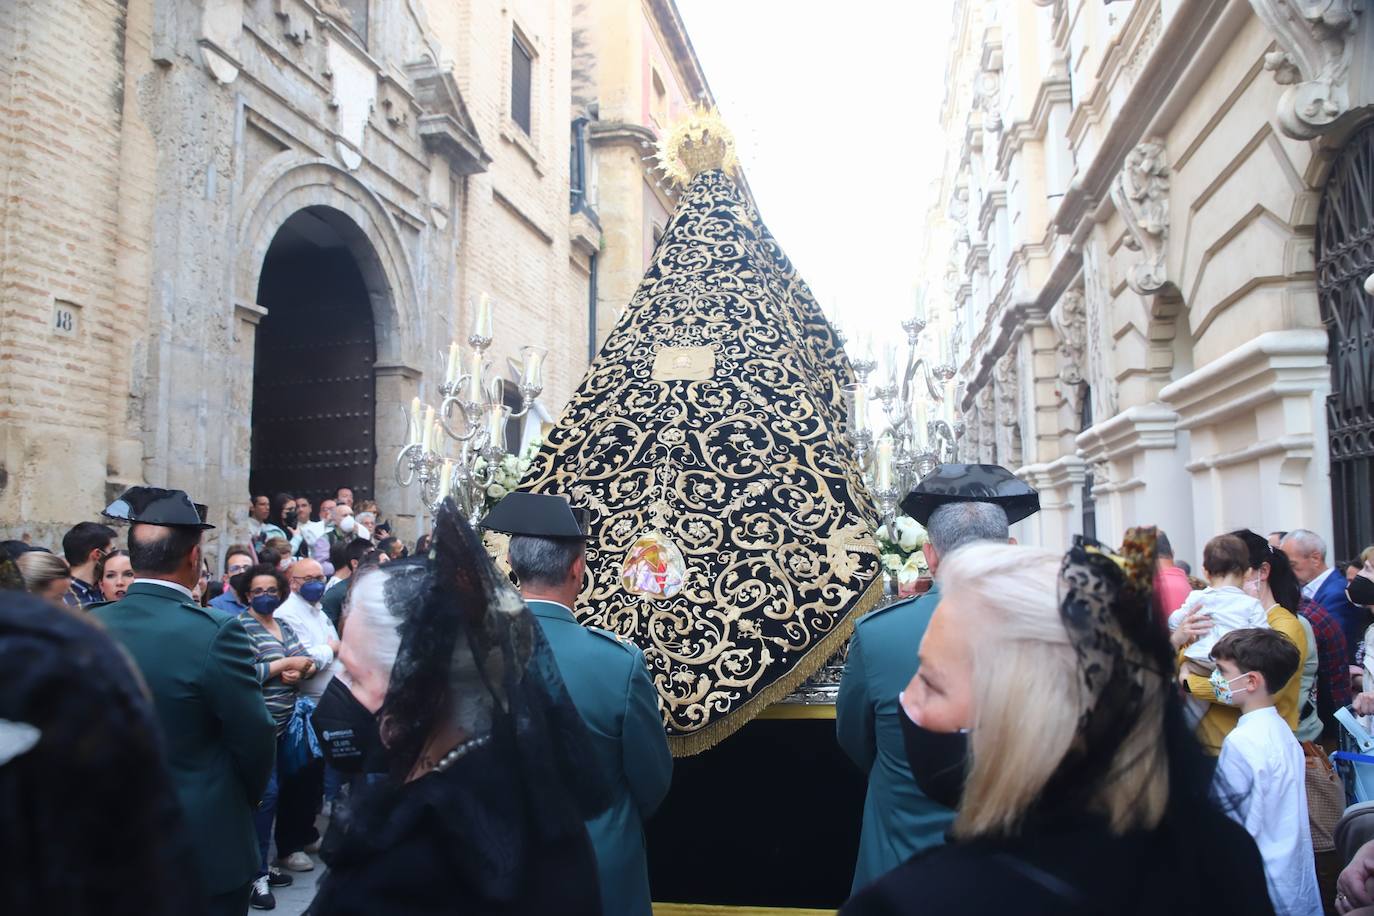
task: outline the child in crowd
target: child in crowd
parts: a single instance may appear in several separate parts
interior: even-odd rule
[[[1170,631],[1176,630],[1187,616],[1200,606],[1210,616],[1212,623],[1211,631],[1184,649],[1183,669],[1188,673],[1208,677],[1214,669],[1211,650],[1225,634],[1240,628],[1268,628],[1267,613],[1258,600],[1243,591],[1244,578],[1249,565],[1249,553],[1246,544],[1237,536],[1228,534],[1212,538],[1204,547],[1203,567],[1210,583],[1209,587],[1189,593],[1179,608],[1170,614],[1168,621]],[[1190,725],[1196,725],[1206,712],[1207,702],[1190,696],[1185,703]]]
[[[1277,916],[1321,916],[1323,909],[1317,884],[1305,786],[1305,760],[1300,744],[1275,708],[1273,693],[1295,675],[1301,661],[1300,652],[1286,636],[1271,629],[1236,629],[1222,637],[1210,652],[1216,666],[1210,678],[1218,700],[1239,707],[1242,714],[1235,728],[1225,738],[1218,761],[1214,789],[1225,810],[1253,835],[1262,857],[1269,893]]]
[[[1191,644],[1184,652],[1185,659],[1193,665],[1193,672],[1207,677],[1214,667],[1210,651],[1225,634],[1239,628],[1268,628],[1266,611],[1258,600],[1244,591],[1245,574],[1250,565],[1247,545],[1237,536],[1228,534],[1212,538],[1204,548],[1203,567],[1209,583],[1209,588],[1191,592],[1169,618],[1169,628],[1173,632],[1200,604],[1214,623],[1210,633]]]

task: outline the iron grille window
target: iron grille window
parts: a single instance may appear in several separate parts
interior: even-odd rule
[[[1374,124],[1355,133],[1340,153],[1324,188],[1317,219],[1317,284],[1322,316],[1328,331],[1332,389],[1326,403],[1334,529],[1334,554],[1339,557],[1354,556],[1374,539],[1374,403],[1374,303],[1362,285],[1374,267],[1374,163]]]
[[[533,54],[521,41],[518,36],[512,36],[511,70],[511,119],[528,135],[532,135],[531,109],[532,73]]]

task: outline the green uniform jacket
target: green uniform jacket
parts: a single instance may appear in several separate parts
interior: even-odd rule
[[[943,843],[955,812],[928,799],[917,787],[907,761],[899,716],[904,715],[897,699],[918,670],[918,648],[939,600],[938,588],[934,587],[924,595],[871,613],[857,620],[836,702],[837,738],[842,748],[869,778],[853,888],[856,892],[921,851]]]
[[[275,760],[275,726],[267,710],[254,665],[254,656],[246,631],[233,615],[197,605],[175,589],[136,581],[123,599],[92,611],[133,657],[151,691],[164,735],[173,781],[194,846],[206,892],[213,896],[243,887],[257,875],[261,859],[252,818]]]
[[[670,787],[672,763],[657,699],[641,649],[606,632],[581,626],[568,609],[554,602],[527,600],[527,604],[542,626],[573,702],[590,730],[605,771],[616,788],[611,808],[586,824],[597,858],[603,910],[607,916],[650,916],[652,911],[643,823],[658,807]]]

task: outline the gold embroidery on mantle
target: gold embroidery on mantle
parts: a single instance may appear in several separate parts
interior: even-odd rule
[[[852,617],[870,609],[881,595],[874,509],[845,436],[841,391],[853,374],[814,297],[731,180],[716,170],[697,175],[670,222],[638,290],[531,466],[522,490],[563,495],[592,514],[586,583],[576,609],[580,621],[625,637],[643,649],[674,755],[695,754],[713,745],[792,691],[837,652],[852,630]],[[659,532],[681,551],[686,572],[680,591],[651,599],[628,591],[621,579],[633,544],[647,532]],[[709,354],[712,369],[698,379],[660,371],[685,349]]]

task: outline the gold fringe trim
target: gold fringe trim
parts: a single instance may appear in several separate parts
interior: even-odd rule
[[[722,719],[688,735],[667,737],[672,757],[693,756],[714,747],[755,718],[764,710],[792,693],[830,659],[852,635],[854,620],[872,610],[882,598],[884,573],[880,568],[876,577],[837,626],[799,660],[792,669]]]

